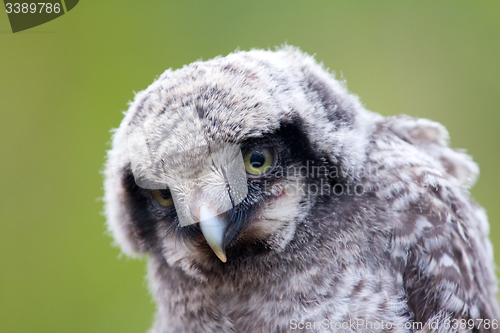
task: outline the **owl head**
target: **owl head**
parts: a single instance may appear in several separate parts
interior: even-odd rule
[[[118,129],[114,133],[105,169],[105,210],[109,229],[125,253],[132,255],[153,252],[161,254],[169,264],[218,263],[243,259],[249,255],[258,256],[273,251],[282,251],[293,237],[298,224],[307,217],[321,198],[347,189],[343,185],[355,182],[359,166],[363,165],[367,128],[379,116],[365,110],[355,96],[347,93],[347,89],[311,57],[292,47],[286,47],[273,51],[255,50],[235,53],[204,62],[196,62],[177,70],[167,70],[144,91],[137,93]]]

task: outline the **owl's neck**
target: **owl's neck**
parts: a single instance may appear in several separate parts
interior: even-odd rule
[[[344,321],[348,318],[362,318],[378,321],[404,322],[409,319],[402,314],[409,313],[405,303],[400,302],[401,292],[390,279],[380,283],[378,276],[383,275],[390,278],[390,272],[382,272],[383,268],[376,269],[360,265],[358,270],[347,269],[340,271],[338,267],[327,264],[309,267],[301,266],[299,270],[292,262],[289,266],[273,267],[254,267],[254,272],[247,272],[240,264],[240,271],[227,269],[226,274],[219,272],[211,274],[203,273],[204,279],[187,272],[181,268],[169,266],[159,255],[150,260],[150,274],[151,288],[158,305],[158,309],[153,333],[180,332],[265,332],[290,331],[294,319],[313,322],[320,322],[326,318],[332,323]],[[367,308],[359,308],[359,296],[366,300]]]
[[[243,274],[239,275],[228,271],[226,276],[218,272],[197,272],[187,266],[185,270],[177,267],[172,267],[159,257],[150,259],[150,275],[151,287],[158,306],[153,333],[180,332],[265,332],[264,327],[289,327],[289,318],[276,319],[268,315],[275,312],[278,306],[284,312],[291,313],[297,302],[286,299],[288,282],[269,281],[268,277],[264,276],[250,278],[250,274]],[[258,325],[254,327],[242,327],[240,322],[245,324]]]

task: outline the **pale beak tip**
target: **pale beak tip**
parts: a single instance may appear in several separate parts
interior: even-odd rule
[[[214,244],[210,242],[209,243],[209,244],[214,254],[224,263],[228,262],[227,261],[227,257],[225,251],[220,245],[221,244]]]
[[[215,253],[220,260],[224,263],[228,262],[227,261],[227,258],[225,253],[223,252],[217,253],[217,252]]]

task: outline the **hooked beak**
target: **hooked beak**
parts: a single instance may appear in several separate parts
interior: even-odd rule
[[[202,202],[199,207],[200,228],[207,242],[213,251],[221,261],[225,263],[227,259],[224,246],[223,245],[224,238],[224,234],[226,227],[226,222],[222,219],[214,214],[208,205]]]

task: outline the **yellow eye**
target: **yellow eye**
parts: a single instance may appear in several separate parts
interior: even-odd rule
[[[249,175],[254,176],[261,176],[266,174],[270,172],[274,165],[274,154],[272,150],[268,148],[256,148],[258,149],[253,149],[245,153],[244,158],[244,163],[246,171]]]
[[[152,195],[154,199],[160,206],[165,207],[165,208],[170,206],[173,205],[173,200],[169,190],[152,190]]]

